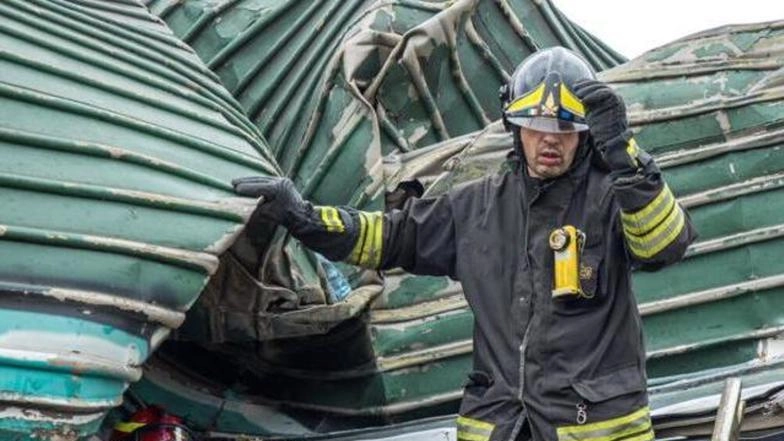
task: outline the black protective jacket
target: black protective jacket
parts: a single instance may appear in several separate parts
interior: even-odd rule
[[[641,165],[635,174],[613,175],[595,164],[593,148],[581,152],[571,170],[560,177],[543,181],[530,178],[517,160],[503,172],[455,188],[442,196],[408,200],[400,211],[366,213],[346,207],[314,207],[308,228],[300,228],[299,239],[330,258],[378,269],[400,267],[414,274],[446,275],[460,281],[475,318],[474,337],[474,369],[465,388],[458,422],[458,441],[506,441],[531,437],[538,441],[653,441],[653,436],[647,404],[645,362],[640,316],[631,287],[631,268],[653,270],[680,260],[696,235],[686,213],[680,208],[649,154],[638,156]],[[554,255],[548,240],[553,229],[571,224],[586,234],[579,272],[580,284],[585,296],[560,302],[552,299]]]
[[[474,340],[474,369],[466,386],[458,420],[458,438],[473,441],[523,439],[530,429],[534,440],[652,440],[646,390],[645,360],[640,317],[631,287],[631,268],[654,269],[679,260],[695,235],[688,217],[675,200],[649,156],[639,173],[628,178],[615,177],[592,164],[590,152],[564,176],[545,181],[529,178],[519,165],[497,175],[463,185],[437,198],[410,199],[402,209],[384,214],[379,268],[398,267],[422,275],[447,275],[460,281],[475,317]],[[552,300],[554,256],[548,242],[550,231],[564,225],[573,225],[587,234],[579,274],[586,297],[563,301]]]

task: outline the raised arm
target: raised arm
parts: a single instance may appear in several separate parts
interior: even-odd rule
[[[621,210],[620,217],[623,235],[631,258],[643,269],[654,270],[681,259],[690,243],[696,238],[696,233],[687,214],[675,199],[651,156],[639,148],[628,127],[625,106],[621,97],[605,84],[594,80],[587,80],[576,85],[575,92],[583,102],[587,110],[586,117],[595,146],[611,171],[615,198]]]

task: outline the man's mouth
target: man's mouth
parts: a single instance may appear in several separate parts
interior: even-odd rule
[[[549,150],[545,150],[540,153],[538,157],[538,162],[543,165],[548,166],[557,166],[562,163],[562,159],[561,155],[557,151]]]

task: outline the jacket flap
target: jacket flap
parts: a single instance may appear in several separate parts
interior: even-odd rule
[[[622,368],[604,375],[589,379],[578,379],[573,381],[572,385],[575,391],[582,397],[591,402],[596,403],[635,392],[644,391],[646,384],[645,377],[639,367],[635,365]]]
[[[598,254],[591,254],[587,253],[582,256],[579,269],[579,276],[581,288],[587,297],[593,297],[596,293],[599,268],[602,256]]]

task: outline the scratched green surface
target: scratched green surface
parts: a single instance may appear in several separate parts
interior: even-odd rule
[[[235,198],[229,181],[239,175],[281,173],[260,133],[245,116],[240,105],[196,55],[169,32],[165,25],[137,2],[64,2],[55,0],[7,1],[0,3],[0,199],[0,292],[0,372],[0,391],[5,409],[0,421],[2,439],[73,439],[94,433],[108,409],[120,403],[129,382],[137,380],[141,367],[169,328],[175,328],[206,285],[222,254],[242,228],[251,206]],[[160,322],[155,311],[169,317]]]
[[[555,11],[549,2],[510,1],[449,2],[394,1],[357,3],[342,22],[338,3],[274,3],[261,1],[181,2],[154,0],[147,4],[211,66],[268,138],[281,165],[311,199],[326,203],[348,203],[361,207],[380,207],[384,190],[390,190],[402,179],[420,177],[434,193],[498,169],[512,142],[494,122],[498,116],[497,88],[514,66],[536,47],[563,44],[581,50],[600,71],[624,61]],[[657,157],[672,188],[690,213],[700,233],[700,242],[683,264],[655,274],[634,274],[635,292],[644,311],[658,301],[715,289],[727,298],[644,315],[648,349],[650,353],[649,376],[654,380],[758,360],[759,341],[779,333],[780,250],[782,145],[781,59],[773,49],[784,44],[781,22],[709,32],[668,44],[600,75],[625,96],[639,143]],[[396,420],[437,407],[432,399],[457,400],[441,394],[457,393],[470,364],[471,317],[454,285],[441,278],[421,278],[388,274],[384,290],[371,305],[366,333],[314,335],[313,342],[361,349],[343,355],[350,368],[326,369],[309,358],[299,341],[261,342],[258,349],[239,358],[267,388],[254,392],[302,412],[315,405],[338,421],[340,413],[373,414],[383,420]],[[364,285],[362,274],[349,273],[354,288]],[[308,25],[326,16],[325,26],[314,33]],[[276,432],[254,426],[249,433]],[[311,321],[324,319],[320,311],[314,311]],[[507,7],[522,27],[503,13]],[[161,386],[174,380],[156,378]]]

